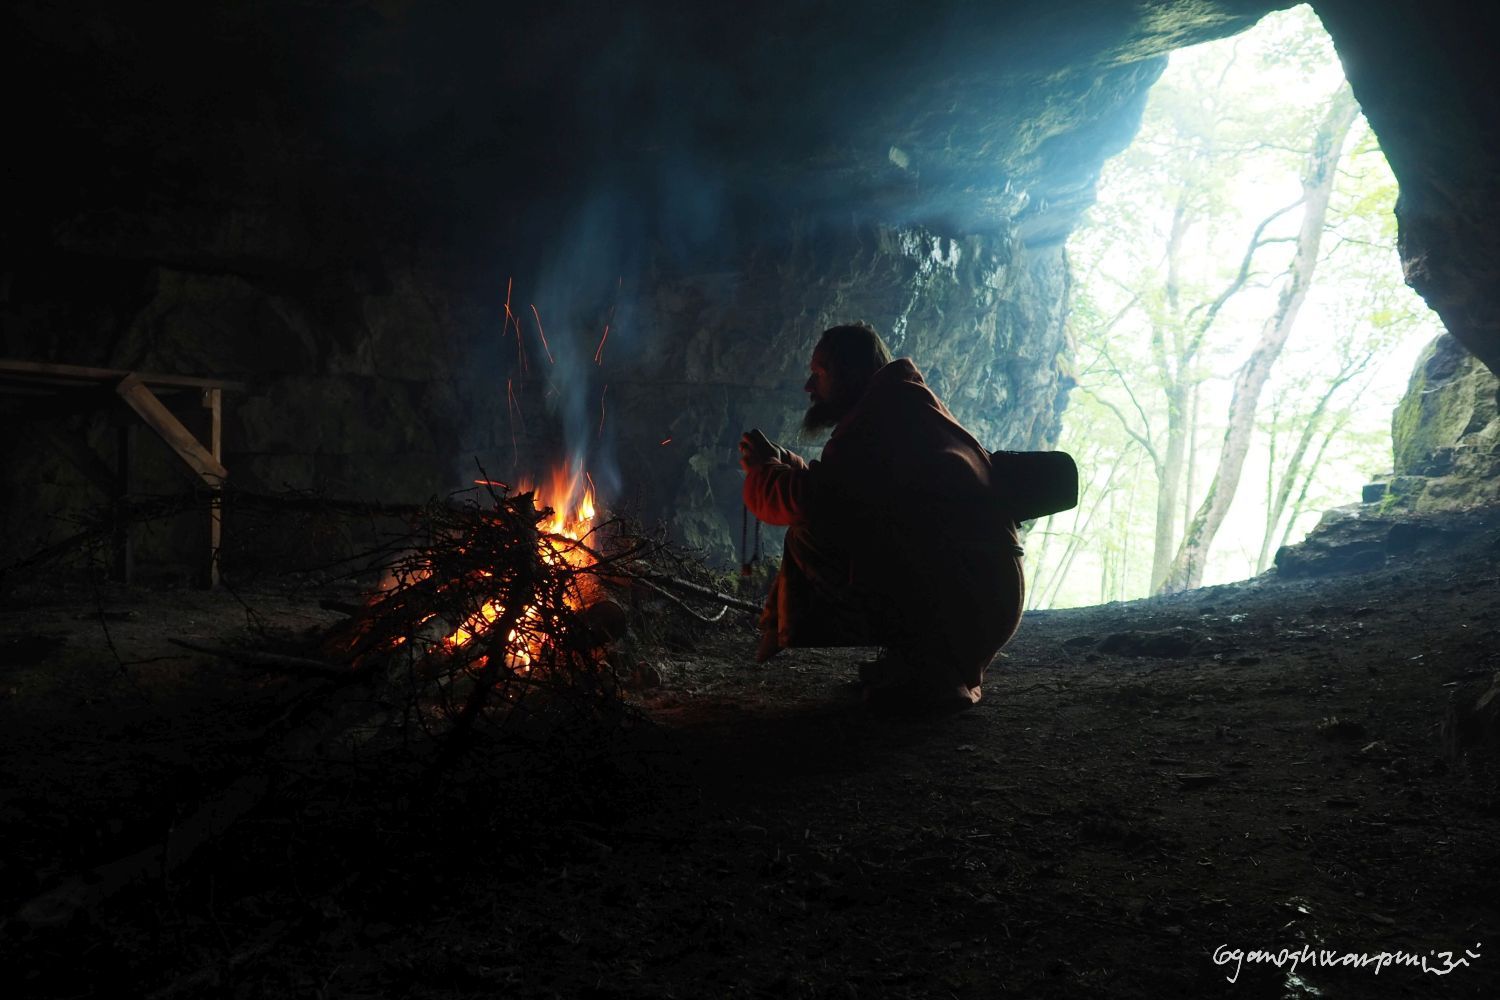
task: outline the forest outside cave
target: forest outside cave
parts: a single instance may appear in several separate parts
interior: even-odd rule
[[[1392,465],[1391,418],[1422,347],[1443,332],[1441,322],[1404,282],[1396,247],[1396,180],[1356,103],[1319,17],[1306,5],[1269,15],[1244,34],[1177,51],[1151,92],[1140,132],[1130,147],[1105,165],[1096,204],[1068,244],[1074,279],[1069,323],[1077,368],[1059,444],[1080,461],[1083,501],[1076,509],[1036,522],[1030,537],[1031,608],[1073,607],[1239,580],[1267,571],[1279,547],[1300,542],[1326,509],[1360,502],[1363,485],[1389,475]]]

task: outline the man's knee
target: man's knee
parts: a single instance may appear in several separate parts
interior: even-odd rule
[[[847,589],[850,575],[850,559],[827,535],[806,524],[797,524],[788,528],[784,544],[784,559],[789,560],[801,574],[823,591],[842,591]]]

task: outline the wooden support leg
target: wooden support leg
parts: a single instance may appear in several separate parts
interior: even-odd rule
[[[208,544],[207,563],[202,576],[202,584],[209,589],[216,588],[220,581],[220,555],[222,539],[222,492],[223,478],[216,482],[206,478],[211,490],[208,508]],[[209,451],[214,462],[222,466],[221,429],[222,393],[219,388],[208,388],[203,391],[202,402],[209,415]]]
[[[214,587],[218,583],[222,501],[222,488],[227,477],[220,455],[220,425],[221,391],[216,388],[205,389],[202,401],[210,416],[209,446],[205,447],[193,434],[135,374],[129,374],[116,385],[116,393],[163,440],[194,475],[195,481],[208,490],[209,546],[203,568],[199,575],[203,586]]]
[[[136,447],[136,425],[132,422],[122,422],[118,428],[115,480],[113,493],[114,505],[114,535],[113,539],[114,579],[128,585],[134,581],[134,554],[132,534],[125,507],[125,503],[131,491],[132,471]]]
[[[188,467],[209,485],[220,485],[227,477],[227,472],[217,458],[195,438],[192,434],[135,375],[129,375],[117,385],[116,392],[162,439]]]

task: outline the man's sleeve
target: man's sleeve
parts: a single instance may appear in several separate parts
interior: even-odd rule
[[[807,515],[811,470],[806,464],[794,465],[783,462],[772,462],[749,469],[743,487],[743,502],[757,518],[768,524],[782,526],[805,521]]]

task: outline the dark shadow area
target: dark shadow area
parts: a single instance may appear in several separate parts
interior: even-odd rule
[[[434,780],[394,746],[270,762],[273,793],[167,877],[151,876],[60,926],[28,926],[16,908],[59,879],[154,841],[170,852],[176,826],[205,793],[268,765],[247,755],[278,705],[281,680],[165,645],[168,631],[231,643],[246,634],[244,606],[220,593],[103,590],[101,600],[39,591],[0,618],[5,647],[5,950],[29,996],[74,996],[99,988],[147,996],[572,995],[992,996],[999,985],[1032,997],[1207,995],[1229,988],[1214,949],[1311,946],[1349,953],[1475,949],[1496,916],[1488,881],[1500,816],[1493,745],[1451,708],[1500,668],[1500,522],[1480,513],[1447,528],[1441,547],[1411,546],[1412,526],[1393,532],[1391,557],[1377,569],[1313,579],[1264,579],[1143,602],[1033,614],[991,672],[983,702],[960,716],[910,721],[872,719],[850,687],[861,652],[796,650],[756,667],[750,623],[652,627],[653,645],[635,645],[654,682],[627,695],[638,721],[531,743],[482,745]],[[1438,983],[1418,969],[1303,968],[1299,980],[1331,996],[1405,996]],[[266,589],[243,598],[288,635],[325,625],[329,613]],[[1245,965],[1234,995],[1287,996],[1287,969]],[[1443,995],[1487,997],[1493,956],[1443,978]]]

